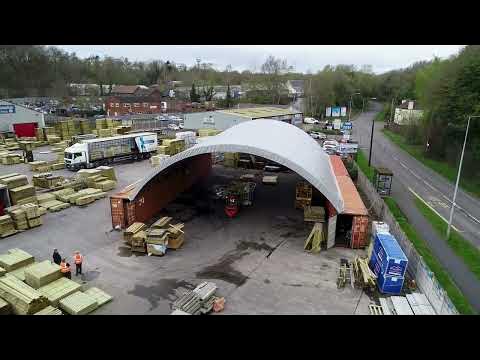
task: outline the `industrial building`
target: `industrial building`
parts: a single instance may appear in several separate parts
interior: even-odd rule
[[[212,128],[223,131],[233,126],[247,121],[259,119],[269,119],[282,121],[291,124],[296,125],[302,122],[302,112],[292,110],[273,107],[258,107],[254,108],[232,109],[186,114],[185,122],[184,125],[186,129],[196,130],[204,128]]]
[[[0,100],[0,133],[14,132],[18,137],[35,137],[35,127],[45,127],[44,113],[26,107],[22,105],[17,104],[2,100]]]
[[[147,222],[181,193],[208,176],[212,167],[212,153],[245,153],[271,160],[292,170],[310,183],[318,194],[319,204],[327,210],[327,224],[328,230],[327,249],[337,245],[358,248],[365,247],[367,241],[368,221],[368,212],[363,203],[341,160],[338,156],[329,157],[315,141],[303,131],[294,126],[279,121],[265,120],[258,120],[242,123],[204,141],[178,154],[166,159],[161,166],[156,168],[141,181],[119,193],[111,197],[112,224],[114,228],[125,228],[137,221]],[[348,231],[351,235],[347,243],[343,241]]]

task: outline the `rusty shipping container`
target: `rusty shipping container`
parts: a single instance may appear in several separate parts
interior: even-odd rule
[[[351,247],[355,249],[364,248],[368,245],[368,238],[369,216],[353,216],[352,227],[352,234]]]
[[[203,154],[177,163],[166,169],[150,180],[137,195],[135,199],[130,201],[128,196],[132,189],[124,191],[110,197],[111,206],[112,222],[112,228],[126,228],[134,222],[147,222],[181,193],[188,189],[195,183],[209,175],[212,164],[212,159],[210,154]]]

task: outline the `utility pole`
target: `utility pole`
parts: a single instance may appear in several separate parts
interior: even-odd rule
[[[373,144],[374,127],[375,121],[375,117],[372,117],[371,137],[370,142],[369,156],[368,167],[372,166],[371,165],[372,150]],[[371,100],[376,100],[376,98],[371,98]],[[368,107],[368,103],[367,101],[367,105]]]
[[[464,142],[461,155],[460,161],[455,187],[449,219],[447,230],[447,240],[449,239],[450,235],[453,218],[454,210],[456,203],[455,204],[458,189],[461,172],[465,149],[468,135],[469,127],[470,122],[471,118],[476,118],[480,117],[480,115],[476,116],[469,116],[468,118],[465,136]]]
[[[390,125],[392,123],[393,111],[394,102],[394,98],[392,98],[391,107],[390,122],[389,120]]]

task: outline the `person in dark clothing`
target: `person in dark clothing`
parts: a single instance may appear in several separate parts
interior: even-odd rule
[[[62,259],[60,254],[59,253],[57,249],[54,249],[53,256],[53,260],[55,264],[60,265]]]

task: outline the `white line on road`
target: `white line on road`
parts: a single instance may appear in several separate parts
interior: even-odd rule
[[[415,192],[414,191],[414,190],[409,187],[409,191],[413,194],[420,200],[428,207],[445,222],[448,224],[448,221],[440,214],[429,204]],[[460,232],[465,232],[460,230],[453,225],[452,226],[452,227],[455,231]]]

